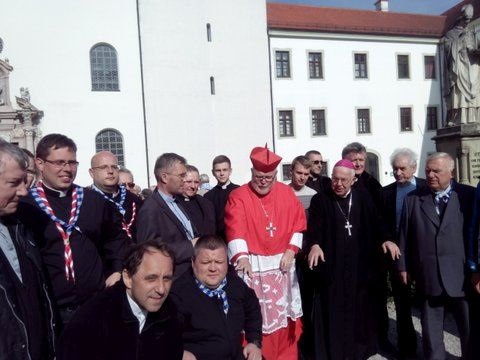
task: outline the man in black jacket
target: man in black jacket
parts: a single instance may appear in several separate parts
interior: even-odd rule
[[[174,263],[174,253],[164,244],[152,240],[134,246],[127,255],[122,274],[123,280],[104,291],[80,308],[66,328],[61,337],[58,356],[60,360],[105,360],[109,359],[122,360],[181,360],[183,351],[180,328],[175,309],[168,296],[173,277]]]
[[[172,298],[176,304],[183,324],[183,338],[185,350],[184,360],[244,360],[261,360],[262,317],[258,300],[254,292],[233,272],[228,273],[227,248],[222,238],[215,236],[203,236],[197,241],[194,250],[194,256],[192,260],[192,269],[183,274],[175,283],[172,289]],[[243,330],[245,334],[246,345],[242,350],[241,335]]]
[[[26,172],[28,159],[21,149],[0,139],[0,290],[0,359],[18,359],[45,360],[54,358],[54,332],[52,307],[47,290],[43,274],[40,255],[29,232],[14,216],[20,197],[26,195]]]
[[[329,189],[331,185],[331,180],[328,176],[324,176],[321,174],[324,162],[322,156],[320,152],[316,150],[311,150],[305,153],[305,157],[309,159],[312,165],[310,169],[310,176],[305,185],[313,189],[317,192],[320,192]]]
[[[396,238],[398,231],[405,197],[410,193],[416,189],[426,187],[426,183],[425,179],[415,177],[414,175],[417,169],[417,155],[411,150],[407,148],[402,148],[394,151],[390,158],[393,173],[396,181],[384,187],[382,191],[382,207],[384,211],[384,220],[391,238]],[[413,324],[411,310],[410,288],[406,285],[402,284],[392,261],[388,266],[395,305],[396,313],[398,348],[401,358],[410,357],[415,359],[417,346],[416,341],[416,333]]]

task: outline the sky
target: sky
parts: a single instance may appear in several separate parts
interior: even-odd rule
[[[439,15],[453,6],[462,1],[460,0],[389,0],[389,11],[397,12],[418,13],[435,15]],[[268,2],[277,2],[312,5],[319,6],[342,7],[361,9],[374,10],[375,8],[374,4],[377,0],[268,0]]]

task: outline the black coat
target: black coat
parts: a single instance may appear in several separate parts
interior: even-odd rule
[[[321,192],[327,190],[331,188],[331,180],[329,177],[325,176],[321,176],[315,179],[315,181],[310,175],[305,185],[311,188],[318,192]]]
[[[254,291],[247,286],[234,272],[227,273],[227,284],[225,288],[229,305],[229,310],[226,317],[223,311],[222,304],[217,298],[210,298],[201,291],[196,283],[192,272],[188,271],[176,280],[171,290],[172,299],[176,304],[183,323],[183,340],[185,349],[193,353],[198,360],[243,360],[241,338],[241,333],[244,329],[247,342],[262,341],[262,318],[259,303]]]
[[[397,186],[397,182],[394,182],[382,188],[381,197],[382,203],[383,219],[390,235],[391,239],[396,239],[396,206]],[[426,180],[422,178],[415,177],[416,185],[417,189],[423,188],[427,186]]]
[[[182,196],[178,196],[177,198],[181,207],[184,209],[190,220],[195,234],[195,236],[212,235],[216,233],[216,221],[214,205],[211,201],[199,195],[196,195],[188,199]]]
[[[453,190],[444,212],[442,219],[436,214],[433,194],[429,188],[418,189],[407,196],[404,203],[398,238],[399,246],[403,255],[397,262],[397,271],[406,271],[411,273],[417,288],[425,296],[439,296],[445,291],[448,296],[455,297],[465,296],[465,274],[467,270],[466,261],[469,235],[475,192],[473,187],[453,182]]]
[[[18,281],[7,259],[0,249],[0,335],[0,359],[17,360],[32,359],[29,353],[26,324],[20,312],[22,304],[16,294],[14,281]],[[28,299],[29,303],[22,305],[27,307],[34,301],[41,311],[44,320],[42,328],[45,333],[45,353],[43,359],[53,359],[55,343],[53,311],[52,303],[50,299],[42,269],[40,253],[33,240],[32,236],[21,223],[13,218],[4,219],[4,223],[8,228],[12,239],[16,245],[18,257],[23,257],[31,264],[21,268],[23,279],[28,278],[35,282],[40,291],[38,298]],[[34,270],[29,274],[24,273],[29,269]],[[20,250],[23,254],[18,254]]]
[[[191,263],[191,258],[193,255],[193,247],[191,242],[187,237],[183,225],[176,216],[170,209],[165,201],[160,195],[157,188],[151,196],[146,199],[138,215],[137,228],[137,242],[142,242],[154,239],[159,238],[169,246],[174,253],[176,265],[175,270],[175,277],[179,276],[189,268]]]
[[[58,360],[154,360],[182,360],[183,351],[180,328],[173,303],[167,298],[158,312],[154,313],[148,313],[146,323],[139,335],[139,322],[132,312],[127,298],[126,289],[122,281],[100,293],[80,308],[66,327],[60,338]]]

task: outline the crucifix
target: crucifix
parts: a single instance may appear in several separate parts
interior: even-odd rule
[[[273,226],[273,224],[270,220],[269,226],[266,227],[266,231],[269,231],[270,233],[270,237],[273,237],[273,232],[277,230],[277,228]]]
[[[349,222],[349,220],[346,220],[345,227],[348,231],[348,235],[350,236],[352,235],[351,232],[351,228],[353,227]]]

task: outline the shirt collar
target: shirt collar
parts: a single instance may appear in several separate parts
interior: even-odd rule
[[[157,187],[157,191],[159,194],[163,199],[165,201],[168,203],[174,203],[176,201],[175,197],[165,194],[159,189]]]
[[[140,308],[136,302],[132,299],[128,293],[126,291],[127,299],[133,314],[137,319],[139,323],[139,332],[140,334],[145,324],[147,315],[148,313],[147,311]]]
[[[218,185],[220,188],[224,190],[227,189],[228,185],[229,186],[231,182],[229,179],[225,184],[221,185]]]
[[[62,198],[67,196],[71,188],[71,187],[67,190],[65,191],[54,189],[48,186],[43,182],[42,181],[43,186],[52,194],[58,196],[56,197]]]

